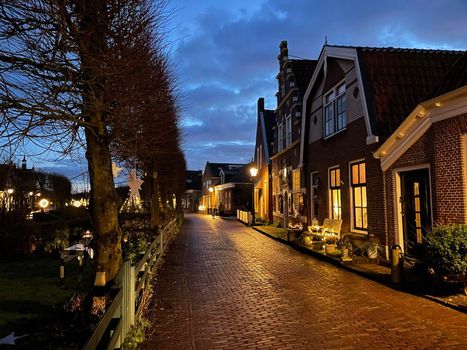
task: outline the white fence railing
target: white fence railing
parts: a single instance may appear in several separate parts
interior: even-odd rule
[[[115,279],[115,287],[117,290],[117,294],[83,349],[85,350],[104,349],[116,349],[121,347],[130,329],[141,314],[148,295],[146,287],[150,281],[153,272],[157,269],[157,265],[161,257],[164,253],[171,238],[179,230],[175,218],[159,232],[160,233],[151,244],[141,259],[133,266],[130,261],[125,261],[122,266]]]
[[[242,222],[249,225],[252,223],[252,217],[251,212],[247,211],[237,210],[237,219]]]

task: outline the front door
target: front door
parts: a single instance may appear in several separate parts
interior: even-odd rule
[[[423,243],[425,235],[431,228],[431,211],[430,200],[429,173],[428,169],[420,169],[401,173],[401,195],[402,213],[404,236],[404,249],[406,254],[410,256],[421,257],[423,253]]]

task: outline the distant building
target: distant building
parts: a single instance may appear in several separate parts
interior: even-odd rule
[[[256,139],[254,160],[255,166],[258,170],[255,183],[255,203],[254,203],[256,218],[260,218],[266,222],[273,222],[272,212],[273,214],[272,186],[271,176],[272,172],[272,166],[270,157],[272,156],[274,140],[274,128],[276,124],[276,118],[273,110],[266,110],[264,107],[264,98],[259,98],[257,104],[257,122]]]
[[[202,185],[202,170],[197,170],[193,171],[189,169],[186,174],[186,189],[184,194],[182,198],[182,206],[184,210],[191,212],[198,212],[198,208],[200,204]]]
[[[227,215],[235,215],[238,208],[243,207],[251,207],[252,197],[252,190],[253,184],[249,176],[249,167],[245,164],[223,163],[213,163],[207,162],[203,173],[202,182],[202,195],[200,207],[200,212],[211,213],[214,209],[217,213],[221,212]]]

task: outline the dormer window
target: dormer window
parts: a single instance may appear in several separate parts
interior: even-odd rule
[[[341,83],[335,87],[329,92],[324,96],[324,136],[328,137],[346,128],[346,108],[345,87],[345,83]]]

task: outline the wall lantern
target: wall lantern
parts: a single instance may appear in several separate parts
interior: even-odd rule
[[[251,177],[255,178],[257,176],[258,170],[256,167],[252,167],[249,169]]]

